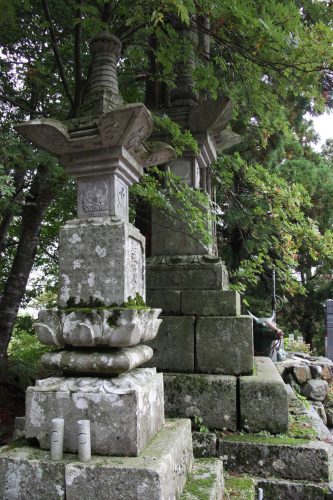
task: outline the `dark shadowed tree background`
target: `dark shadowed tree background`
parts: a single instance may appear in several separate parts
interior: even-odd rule
[[[263,0],[259,2],[247,0],[51,0],[0,0],[0,212],[0,357],[6,357],[18,310],[33,298],[49,296],[55,289],[57,266],[57,235],[60,225],[75,214],[75,187],[56,160],[18,137],[13,127],[20,121],[45,117],[54,117],[62,120],[77,116],[84,95],[89,61],[89,40],[101,30],[109,30],[122,40],[123,50],[119,65],[120,89],[125,102],[144,101],[153,111],[168,103],[170,92],[175,84],[175,67],[194,51],[193,82],[201,100],[226,95],[233,101],[232,129],[243,137],[240,144],[220,157],[214,167],[218,184],[218,206],[214,206],[219,225],[219,248],[230,269],[233,285],[242,292],[245,301],[256,314],[263,314],[265,301],[271,292],[271,273],[274,265],[277,274],[278,292],[285,302],[280,318],[286,331],[299,330],[310,343],[323,332],[323,300],[333,297],[332,274],[333,248],[332,223],[333,165],[332,142],[320,153],[315,152],[311,145],[315,138],[311,124],[305,116],[318,115],[333,105],[332,2]],[[148,176],[134,194],[154,203],[158,183],[151,183]],[[194,47],[174,30],[175,19],[180,19],[186,29],[198,31],[198,42]]]

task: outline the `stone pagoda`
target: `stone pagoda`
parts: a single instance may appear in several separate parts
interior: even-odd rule
[[[123,105],[118,90],[116,67],[121,48],[120,40],[108,33],[101,33],[91,41],[92,62],[88,89],[79,117],[65,122],[49,119],[36,120],[18,125],[17,130],[36,145],[57,156],[60,162],[78,182],[77,219],[67,222],[60,232],[59,255],[59,293],[57,310],[40,311],[36,330],[40,341],[57,349],[43,355],[42,364],[51,369],[57,369],[63,375],[40,380],[27,390],[25,428],[26,438],[37,440],[40,448],[24,447],[2,452],[0,459],[0,499],[95,499],[174,499],[180,495],[192,466],[191,424],[188,420],[164,421],[163,376],[153,368],[137,368],[152,357],[153,349],[145,344],[155,337],[161,322],[158,318],[161,309],[145,308],[145,241],[139,231],[128,222],[128,187],[140,178],[144,166],[166,162],[175,154],[168,144],[146,142],[152,131],[152,117],[143,104]],[[89,445],[89,433],[81,430],[90,422],[91,450],[84,449],[85,464],[76,455],[80,447]],[[57,441],[57,453],[52,456],[61,458],[61,447],[65,453],[64,459],[52,460],[51,440]],[[63,423],[63,443],[59,444],[61,425]],[[51,428],[51,422],[55,422],[57,429]]]
[[[164,372],[165,396],[165,407],[167,416],[200,417],[209,428],[232,431],[241,430],[256,432],[264,430],[274,433],[285,432],[288,427],[288,404],[286,387],[269,358],[254,358],[252,317],[241,314],[241,302],[238,292],[229,290],[228,273],[223,261],[217,256],[216,229],[210,207],[215,201],[214,178],[211,167],[220,152],[236,143],[241,139],[227,128],[231,117],[231,102],[227,97],[199,102],[191,76],[192,60],[187,60],[177,69],[176,88],[171,91],[171,106],[158,111],[166,114],[181,126],[191,131],[199,146],[199,152],[187,151],[179,158],[168,161],[164,167],[177,175],[193,189],[200,189],[207,197],[207,205],[201,207],[207,222],[207,229],[211,234],[211,244],[204,244],[185,223],[170,219],[167,214],[152,210],[151,227],[151,255],[147,260],[147,304],[163,309],[163,322],[157,337],[148,344],[154,348],[154,366]],[[194,30],[178,25],[179,34],[195,43],[196,35]]]

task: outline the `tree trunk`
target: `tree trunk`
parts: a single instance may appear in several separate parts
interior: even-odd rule
[[[6,210],[4,214],[0,223],[0,256],[5,253],[6,245],[6,240],[9,228],[12,221],[14,215],[12,210]]]
[[[14,211],[14,206],[17,201],[24,198],[23,192],[24,188],[25,172],[18,168],[14,174],[14,178],[15,192],[11,200],[11,207],[6,209],[3,214],[2,218],[0,222],[0,256],[5,253],[6,247],[6,242],[8,233],[10,226],[15,214]]]
[[[35,255],[39,240],[40,231],[45,212],[49,206],[59,186],[56,180],[49,175],[48,168],[44,166],[40,166],[33,181],[27,201],[23,209],[22,216],[21,232],[16,254],[4,290],[3,294],[0,299],[0,359],[7,356],[7,350],[10,340],[20,304],[24,296],[27,283],[34,261]]]

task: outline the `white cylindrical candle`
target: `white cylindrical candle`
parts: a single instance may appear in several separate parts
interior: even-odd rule
[[[90,424],[90,420],[81,420],[77,422],[78,428],[78,452],[80,461],[85,462],[91,460],[91,447]]]
[[[51,460],[61,460],[63,457],[63,452],[64,430],[64,418],[56,418],[51,420]]]
[[[258,500],[263,500],[264,496],[263,495],[263,490],[262,488],[258,488]]]

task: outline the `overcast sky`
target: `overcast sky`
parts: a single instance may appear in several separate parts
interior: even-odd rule
[[[322,145],[325,143],[326,139],[333,138],[333,113],[326,113],[318,117],[311,117],[312,121],[313,121],[315,130],[319,134],[320,138],[320,143],[314,145],[314,149],[320,150]]]

